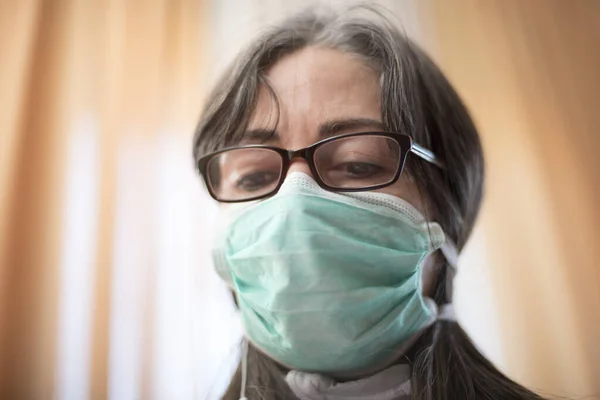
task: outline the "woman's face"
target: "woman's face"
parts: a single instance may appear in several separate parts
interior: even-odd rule
[[[266,76],[279,100],[279,120],[275,130],[276,134],[266,141],[259,140],[263,143],[293,150],[306,147],[326,137],[347,133],[384,130],[381,120],[380,100],[381,94],[379,74],[369,67],[359,58],[337,50],[309,47],[284,57],[268,70]],[[269,131],[273,129],[273,122],[277,115],[277,109],[273,98],[265,86],[260,88],[257,107],[248,127],[251,131]],[[392,185],[378,190],[407,200],[423,213],[424,204],[415,185],[404,172],[400,179]],[[308,165],[303,159],[294,159],[288,172],[297,171],[311,175]],[[244,145],[253,141],[245,140]]]

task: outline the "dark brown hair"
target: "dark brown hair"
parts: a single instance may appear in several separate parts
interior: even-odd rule
[[[484,170],[483,154],[477,131],[465,107],[455,91],[439,69],[425,53],[384,17],[380,11],[370,6],[356,6],[339,12],[308,11],[289,18],[263,35],[240,55],[209,97],[194,138],[193,154],[196,160],[208,153],[240,141],[255,106],[259,84],[265,83],[264,71],[284,56],[307,46],[318,46],[336,49],[359,56],[381,75],[381,119],[388,131],[407,133],[417,142],[433,151],[446,165],[444,171],[413,156],[406,167],[429,203],[429,212],[459,248],[463,247],[471,232],[479,210],[483,192]],[[538,399],[542,398],[504,376],[479,352],[459,325],[453,322],[439,321],[429,328],[406,357],[412,366],[412,398],[421,400],[520,399]],[[295,398],[283,380],[283,372],[277,364],[249,346],[247,397],[252,400]],[[435,298],[440,305],[446,302],[446,275],[452,272],[442,261]],[[239,367],[222,399],[235,400],[239,398],[241,381]]]

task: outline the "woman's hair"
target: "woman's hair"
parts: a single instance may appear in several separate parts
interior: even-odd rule
[[[465,107],[455,91],[439,69],[425,53],[384,17],[380,11],[369,6],[356,6],[342,11],[324,10],[308,11],[289,18],[267,32],[240,55],[209,96],[194,138],[193,152],[196,160],[205,154],[240,142],[256,104],[259,85],[269,86],[264,74],[266,70],[284,56],[308,46],[315,46],[336,49],[359,57],[381,75],[381,119],[388,131],[405,133],[437,155],[446,166],[443,170],[416,157],[409,157],[406,168],[427,200],[428,212],[442,227],[460,250],[470,235],[480,207],[483,189],[484,166],[482,150],[477,131]],[[538,399],[542,398],[504,376],[479,352],[459,325],[455,322],[438,321],[426,331],[406,357],[412,366],[412,398],[421,400],[514,399]],[[287,399],[295,398],[285,383],[283,370],[273,361],[249,345],[247,396],[253,400]],[[446,264],[441,266],[434,298],[440,304],[447,302],[446,275],[451,272]],[[235,400],[239,398],[241,380],[239,367],[222,399]],[[275,93],[269,89],[275,100]]]

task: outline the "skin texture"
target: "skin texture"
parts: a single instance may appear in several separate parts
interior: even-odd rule
[[[381,94],[379,74],[355,56],[331,49],[307,47],[281,59],[267,71],[266,78],[277,96],[279,103],[279,120],[275,130],[277,134],[276,138],[263,143],[293,150],[306,147],[322,139],[319,133],[320,126],[328,121],[355,119],[368,119],[381,122],[380,104]],[[277,107],[270,92],[263,85],[259,92],[257,107],[250,121],[249,130],[272,130],[277,113]],[[415,206],[421,213],[425,214],[425,204],[414,181],[407,173],[403,173],[397,182],[378,191],[400,197]],[[428,296],[432,293],[436,276],[435,257],[429,257],[424,266],[423,281],[423,293]],[[312,176],[307,163],[302,159],[295,159],[288,172],[298,171]],[[335,134],[368,131],[382,131],[381,127],[374,124],[342,130]]]
[[[266,142],[267,144],[293,150],[311,145],[323,138],[319,134],[319,127],[327,121],[354,119],[370,119],[381,122],[380,101],[381,94],[379,74],[356,57],[336,50],[312,47],[308,47],[285,57],[278,62],[265,74],[279,101],[279,120],[275,130],[280,138]],[[272,129],[276,112],[276,104],[265,86],[260,89],[256,111],[250,121],[249,129]],[[423,204],[416,186],[410,179],[407,174],[403,174],[397,182],[379,191],[400,197],[408,201],[423,213]],[[311,175],[309,168],[304,159],[293,160],[289,172],[298,171]],[[380,131],[379,126],[373,125],[341,130],[337,134],[367,131]]]

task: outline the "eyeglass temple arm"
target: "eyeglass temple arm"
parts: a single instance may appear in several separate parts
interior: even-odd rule
[[[440,168],[445,169],[445,165],[440,161],[437,158],[434,153],[418,144],[413,142],[411,148],[411,152],[412,152],[424,160],[434,164]]]

